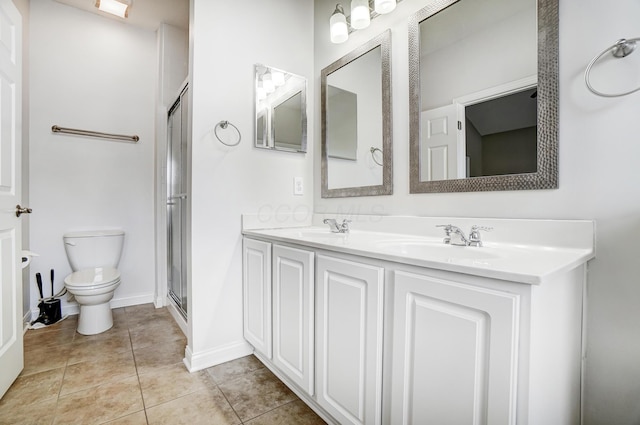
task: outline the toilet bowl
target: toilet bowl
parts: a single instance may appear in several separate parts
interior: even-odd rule
[[[113,320],[110,303],[116,289],[120,284],[120,273],[117,268],[121,254],[124,237],[124,231],[92,231],[68,233],[63,236],[67,256],[73,272],[64,279],[65,288],[74,296],[79,306],[79,314],[77,332],[86,335],[92,335],[104,332],[113,326]]]

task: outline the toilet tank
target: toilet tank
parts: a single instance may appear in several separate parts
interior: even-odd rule
[[[121,256],[125,233],[121,230],[98,230],[94,231],[69,232],[63,235],[64,247],[70,264],[73,271],[99,267],[112,267],[117,268]]]

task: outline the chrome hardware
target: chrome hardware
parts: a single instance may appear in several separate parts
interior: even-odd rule
[[[494,228],[490,227],[473,225],[470,232],[468,246],[481,247],[483,246],[480,231],[490,231]]]
[[[20,217],[23,214],[30,214],[32,213],[32,209],[27,207],[22,207],[18,204],[17,206],[16,204],[16,217]]]
[[[459,227],[449,224],[445,225],[436,225],[436,227],[443,227],[446,235],[442,243],[459,246],[483,247],[480,231],[489,231],[494,228],[490,227],[472,225],[469,237],[466,237],[464,232]]]
[[[135,135],[130,136],[126,135],[93,131],[70,128],[61,127],[57,125],[53,125],[50,130],[55,133],[62,133],[76,135],[95,137],[102,138],[127,141],[130,141],[135,143],[139,141],[139,136]]]
[[[344,219],[339,225],[336,219],[325,219],[324,218],[323,223],[329,225],[331,232],[336,233],[349,233],[349,224],[351,220]]]

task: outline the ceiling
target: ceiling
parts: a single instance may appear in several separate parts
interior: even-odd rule
[[[160,23],[166,23],[187,30],[189,19],[189,0],[132,0],[132,4],[130,9],[128,18],[124,19],[99,11],[95,6],[95,0],[54,0],[60,3],[93,13],[118,20],[136,26],[149,30],[154,31],[159,27]]]

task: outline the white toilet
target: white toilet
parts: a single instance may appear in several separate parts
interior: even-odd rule
[[[113,327],[113,320],[110,303],[116,289],[120,283],[120,273],[117,269],[121,254],[124,240],[124,231],[118,230],[100,231],[69,232],[63,235],[65,250],[73,272],[64,279],[65,288],[75,297],[80,309],[79,314],[77,331],[84,335],[91,335],[101,333]]]

